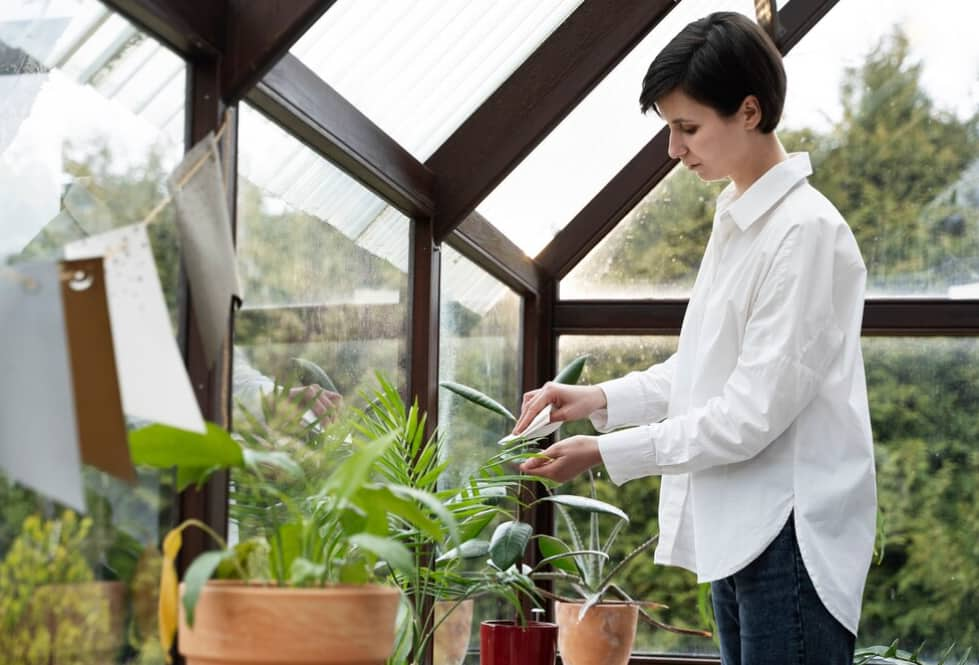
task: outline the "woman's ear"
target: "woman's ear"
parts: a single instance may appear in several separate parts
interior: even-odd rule
[[[757,97],[753,95],[749,95],[743,100],[739,112],[744,122],[745,129],[750,130],[756,129],[762,120],[762,111]]]

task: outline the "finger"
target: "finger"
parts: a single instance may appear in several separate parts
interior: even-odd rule
[[[522,463],[521,463],[519,467],[522,472],[529,473],[552,462],[552,459],[536,457],[526,460]]]
[[[519,417],[512,431],[516,434],[523,431],[537,415],[547,404],[547,396],[541,390],[531,401],[525,404]]]

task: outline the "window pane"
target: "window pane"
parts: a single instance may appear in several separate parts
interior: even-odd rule
[[[975,187],[979,147],[975,108],[979,87],[975,64],[979,58],[975,40],[955,39],[954,34],[968,29],[967,16],[979,10],[948,0],[925,3],[903,0],[883,6],[870,0],[841,0],[786,57],[789,89],[780,136],[787,149],[810,151],[814,169],[810,182],[836,204],[855,232],[868,268],[868,296],[977,297],[979,290],[979,196]],[[718,185],[706,185],[684,171],[659,184],[560,284],[563,298],[624,298],[684,297],[688,294],[710,227]]]
[[[418,159],[424,161],[578,6],[582,0],[478,0],[466,2],[445,2],[441,0],[414,0],[410,2],[387,2],[383,0],[338,0],[290,51]]]
[[[185,62],[99,3],[88,0],[49,2],[15,1],[0,2],[0,158],[0,259],[55,258],[67,242],[142,220],[166,195],[165,177],[183,155]],[[159,583],[159,541],[176,520],[172,475],[141,471],[134,487],[90,467],[83,468],[86,513],[79,516],[50,499],[22,487],[0,472],[0,633],[0,654],[11,662],[162,663],[155,612]],[[149,229],[167,301],[175,317],[179,268],[172,214],[168,208]]]
[[[979,421],[976,405],[979,399],[979,342],[970,338],[865,338],[863,342],[876,455],[880,517],[877,558],[869,573],[857,646],[889,644],[896,638],[908,651],[925,642],[925,657],[934,660],[953,643],[967,647],[979,639],[976,600],[979,595],[979,555],[975,547],[979,510],[979,449],[975,444]],[[582,382],[596,383],[667,358],[675,343],[673,338],[563,337],[560,341],[561,364],[580,354],[591,353]],[[652,566],[651,557],[644,557],[627,572],[623,586],[636,597],[666,602],[672,609],[667,619],[688,626],[703,626],[696,609],[695,576],[677,569]],[[599,475],[598,496],[628,510],[633,524],[621,537],[616,549],[620,555],[655,531],[659,478],[640,479],[617,488]],[[646,633],[641,627],[636,651],[705,653],[714,649],[712,642],[660,632]],[[564,435],[593,432],[589,425],[581,423],[563,428]],[[569,485],[574,491],[587,492],[587,483],[579,480]]]
[[[559,340],[559,365],[563,366],[579,355],[589,355],[580,383],[591,384],[622,376],[632,370],[643,369],[668,358],[676,349],[677,338],[656,336],[562,336]],[[653,601],[668,605],[670,609],[655,612],[656,619],[686,628],[707,629],[698,611],[698,588],[695,575],[681,569],[653,565],[652,550],[631,562],[616,583],[635,599]],[[616,488],[599,467],[595,481],[596,497],[622,508],[630,517],[630,524],[619,533],[611,552],[611,561],[618,561],[647,539],[658,532],[657,506],[660,481],[658,477],[638,480]],[[719,651],[713,640],[650,629],[640,622],[635,645],[635,652],[717,655]],[[596,433],[587,420],[562,427],[561,437]],[[567,485],[561,490],[586,495],[591,492],[585,476]],[[589,518],[582,514],[573,516],[581,534],[589,533]],[[567,539],[567,528],[557,514],[555,527],[561,539]],[[599,531],[604,543],[612,524],[600,520]]]
[[[514,414],[520,403],[520,327],[522,301],[520,297],[450,247],[442,246],[442,290],[441,294],[439,380],[461,383],[477,389],[501,403]],[[439,431],[445,442],[446,457],[449,464],[439,483],[444,487],[456,487],[477,471],[481,464],[499,452],[498,440],[508,434],[514,423],[477,406],[442,388],[439,394]],[[480,620],[510,618],[513,611],[487,597],[476,601],[470,647],[478,645]],[[493,522],[480,537],[489,539],[495,527]],[[483,561],[473,561],[474,566],[484,566]]]
[[[908,651],[925,642],[924,658],[936,663],[945,649],[956,643],[958,656],[948,661],[957,662],[966,647],[979,643],[979,552],[976,548],[976,535],[979,531],[979,450],[976,433],[979,428],[979,341],[969,338],[867,338],[863,340],[875,445],[880,514],[877,562],[872,566],[864,598],[859,645],[887,644],[898,638]]]
[[[754,17],[754,6],[751,0],[683,0],[663,20],[548,136],[478,207],[479,212],[531,256],[536,255],[661,128],[662,122],[654,113],[644,116],[638,111],[641,82],[652,59],[687,23],[713,11],[730,9]]]
[[[375,372],[380,372],[403,392],[406,384],[407,269],[410,221],[382,200],[249,107],[243,105],[240,117],[238,203],[238,258],[245,303],[237,317],[234,374],[235,400],[254,414],[260,412],[260,395],[270,389],[274,381],[292,385],[299,379],[293,357],[312,362],[323,368],[347,403],[356,403],[360,391],[376,387]],[[268,168],[271,156],[298,170],[284,175],[281,170]]]

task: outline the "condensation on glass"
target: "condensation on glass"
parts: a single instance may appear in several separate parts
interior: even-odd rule
[[[140,221],[166,195],[165,178],[184,153],[185,62],[98,2],[87,0],[36,1],[6,0],[0,8],[0,262],[56,258],[66,242]],[[85,514],[79,514],[0,475],[0,616],[0,653],[11,662],[162,663],[155,614],[160,565],[159,542],[176,520],[172,475],[140,471],[134,487],[84,466]],[[179,268],[172,217],[167,209],[149,232],[168,304],[175,317]]]

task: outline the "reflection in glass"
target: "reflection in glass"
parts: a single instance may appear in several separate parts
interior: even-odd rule
[[[166,195],[165,178],[183,154],[185,63],[154,40],[94,0],[51,2],[15,0],[0,3],[0,214],[0,261],[57,257],[66,242],[139,221]],[[14,663],[163,663],[155,613],[159,583],[159,541],[176,520],[172,475],[139,471],[138,484],[131,486],[87,466],[83,469],[86,513],[80,515],[17,485],[0,472],[0,624],[0,661]],[[175,322],[179,263],[171,212],[167,209],[149,230],[167,302]],[[13,444],[30,447],[30,440]]]
[[[364,187],[245,105],[240,116],[238,203],[238,257],[245,304],[236,321],[236,347],[234,368],[235,402],[258,414],[261,393],[269,391],[274,382],[293,385],[298,380],[293,357],[317,363],[329,376],[348,403],[357,403],[359,391],[375,387],[374,372],[379,372],[404,391],[406,384],[407,269],[410,221]],[[323,176],[319,183],[280,175],[296,167]]]
[[[578,5],[582,0],[480,0],[465,2],[445,2],[441,0],[414,0],[411,4],[378,0],[338,0],[290,51],[419,160],[424,162]]]

